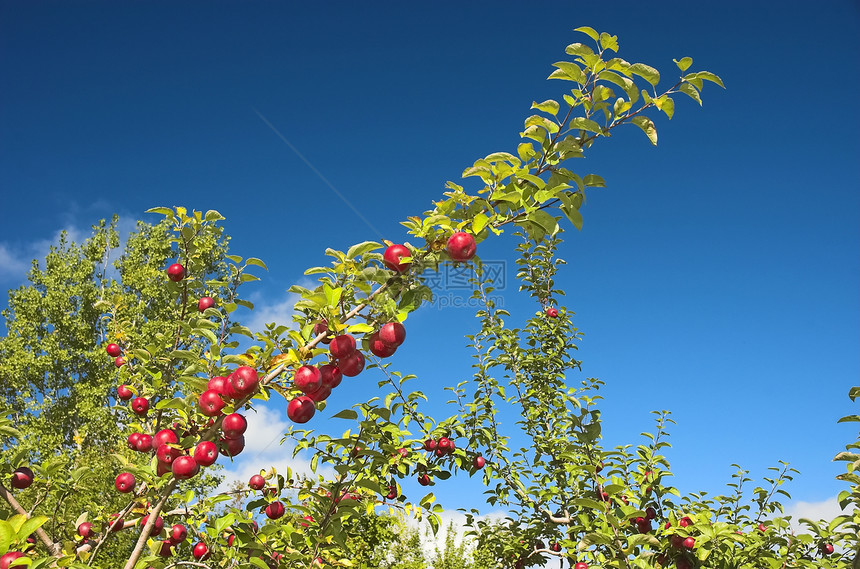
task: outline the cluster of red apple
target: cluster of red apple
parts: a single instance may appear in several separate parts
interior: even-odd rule
[[[465,262],[471,260],[474,256],[476,252],[476,243],[473,236],[464,232],[454,232],[448,240],[446,246],[446,250],[451,259],[456,262]],[[406,272],[411,267],[411,261],[405,261],[402,259],[412,259],[412,253],[405,245],[399,244],[393,244],[388,247],[383,254],[383,262],[386,267],[393,271],[400,273]]]

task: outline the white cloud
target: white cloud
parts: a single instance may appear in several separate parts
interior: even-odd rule
[[[252,302],[254,302],[255,308],[244,320],[244,324],[253,332],[263,332],[266,328],[266,324],[275,323],[292,327],[295,302],[301,299],[299,295],[292,293],[286,293],[282,300],[273,304],[267,303],[258,295],[252,295]]]
[[[466,516],[462,511],[446,509],[439,513],[440,523],[438,533],[434,535],[430,526],[426,519],[420,521],[414,518],[406,518],[405,520],[408,526],[418,530],[425,559],[431,559],[435,556],[437,551],[441,552],[444,550],[449,525],[453,523],[454,539],[455,546],[462,542],[466,528]],[[479,516],[475,516],[475,520],[499,520],[505,518],[507,514],[501,511],[496,511]]]
[[[18,280],[22,280],[30,266],[29,260],[25,254],[21,251],[14,251],[5,243],[0,243],[0,282],[4,282]]]
[[[805,518],[817,522],[820,520],[830,521],[840,515],[850,512],[851,508],[845,511],[840,508],[837,497],[833,497],[819,502],[810,502],[800,501],[794,502],[788,505],[785,510],[785,514],[791,516],[792,520],[791,524],[795,531],[808,532],[808,527],[798,522],[799,518]]]

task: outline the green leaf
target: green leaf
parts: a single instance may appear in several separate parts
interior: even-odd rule
[[[269,569],[269,566],[260,558],[255,556],[251,556],[248,561],[252,565],[261,569]]]
[[[695,77],[699,79],[703,79],[717,84],[725,89],[722,79],[718,76],[710,72],[704,71],[699,72],[695,73]]]
[[[489,217],[483,213],[479,213],[473,218],[472,223],[472,232],[476,235],[480,233],[486,226],[489,221]]]
[[[246,264],[251,265],[259,266],[265,270],[269,270],[268,269],[265,263],[261,260],[257,258],[251,257],[250,257],[245,260]]]
[[[606,507],[601,503],[593,499],[587,498],[578,498],[573,500],[573,504],[583,507],[595,510],[602,510]]]
[[[651,84],[655,86],[659,83],[660,77],[658,70],[645,64],[639,63],[635,63],[630,66],[629,71],[642,77]]]
[[[156,207],[146,210],[147,213],[154,213],[164,215],[172,218],[175,214],[173,208],[165,207],[161,207]]]
[[[18,531],[18,541],[24,541],[31,534],[47,522],[50,518],[41,515],[39,516],[35,516],[26,521]]]
[[[539,225],[547,234],[552,235],[557,234],[559,227],[557,218],[551,215],[541,208],[528,214],[527,219]]]
[[[348,250],[346,256],[349,259],[354,259],[371,251],[381,248],[383,246],[376,242],[370,241],[366,241],[351,246]]]
[[[512,163],[517,163],[517,158],[511,154],[507,152],[495,152],[485,157],[485,161],[489,162],[508,161]]]
[[[359,417],[356,411],[351,409],[345,409],[333,415],[333,418],[337,418],[349,420],[355,420]]]
[[[605,180],[601,176],[593,174],[588,174],[583,178],[583,182],[586,187],[606,187]]]
[[[676,64],[682,73],[689,68],[693,61],[691,57],[683,57],[680,61],[673,59]]]
[[[589,55],[593,55],[594,51],[588,46],[581,43],[574,43],[567,46],[565,50],[568,55],[576,55],[580,56]]]
[[[570,128],[587,130],[588,131],[598,133],[602,132],[600,125],[594,121],[583,117],[576,117],[571,119],[569,123]]]
[[[594,29],[586,26],[578,27],[573,30],[579,32],[584,33],[590,37],[595,41],[598,41],[600,36]]]
[[[526,119],[524,125],[527,129],[530,126],[538,126],[545,129],[550,133],[554,133],[559,130],[559,126],[554,122],[545,117],[538,115],[533,115]]]
[[[584,83],[586,78],[585,74],[581,68],[575,63],[565,61],[561,61],[553,64],[554,67],[559,68],[551,74],[550,73],[549,79],[561,79],[574,81],[580,83]]]
[[[373,332],[375,329],[367,323],[357,323],[350,326],[346,330],[351,333],[356,333],[363,334]]]
[[[679,87],[679,91],[688,95],[694,100],[701,106],[702,102],[699,92],[693,85],[687,82],[683,82]]]
[[[664,100],[663,100],[661,109],[667,116],[671,120],[674,114],[674,100],[670,98],[666,95]]]
[[[4,520],[0,520],[0,554],[5,554],[8,550],[16,533],[11,524]]]
[[[617,36],[613,36],[604,32],[599,35],[599,43],[602,49],[609,50],[617,52],[619,48],[617,40]]]
[[[607,535],[594,532],[584,535],[580,543],[586,547],[593,544],[600,544],[607,545],[611,542],[611,538]]]
[[[549,99],[541,103],[533,102],[531,108],[535,108],[539,110],[553,115],[554,116],[558,114],[559,108],[559,103],[551,99]]]
[[[653,122],[649,118],[639,115],[632,118],[631,122],[643,130],[653,145],[657,146],[657,132]]]

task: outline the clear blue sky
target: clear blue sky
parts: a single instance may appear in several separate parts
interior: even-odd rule
[[[428,209],[446,180],[457,180],[465,167],[492,151],[514,150],[531,102],[562,95],[565,84],[544,80],[583,24],[619,35],[621,57],[658,66],[667,82],[674,76],[672,58],[693,57],[694,67],[721,74],[728,90],[706,84],[703,108],[679,98],[674,120],[658,119],[660,145],[654,149],[635,127],[598,143],[576,171],[603,175],[609,187],[590,194],[582,233],[568,227],[562,255],[568,262],[559,281],[585,339],[579,352],[586,375],[605,380],[603,414],[607,445],[638,442],[638,433],[651,427],[651,409],[670,409],[674,415],[671,458],[681,489],[721,492],[737,462],[760,476],[781,458],[803,472],[788,489],[799,500],[823,502],[844,488],[833,478],[843,467],[830,460],[857,431],[835,420],[856,410],[845,394],[858,380],[858,304],[860,224],[860,125],[853,104],[860,89],[860,7],[846,1],[798,2],[529,3],[277,2],[0,2],[0,188],[5,216],[0,231],[0,287],[21,284],[29,262],[63,227],[84,236],[90,224],[117,211],[129,222],[157,204],[222,211],[237,254],[263,258],[271,269],[254,293],[259,306],[275,310],[307,267],[327,263],[322,251],[369,239],[405,239],[400,220]],[[469,376],[470,364],[463,336],[475,330],[470,309],[427,309],[408,320],[408,343],[396,354],[396,365],[419,374],[422,388],[438,402],[446,399],[440,388]],[[371,229],[260,119],[256,108],[370,221]],[[476,506],[474,486],[451,485],[434,489],[447,507]],[[338,393],[337,408],[365,395],[375,379],[361,376]],[[501,239],[478,250],[482,258],[511,262],[511,240]],[[513,268],[508,265],[509,305],[519,319],[533,309],[513,299]]]

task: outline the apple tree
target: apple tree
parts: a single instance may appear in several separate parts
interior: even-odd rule
[[[679,495],[664,453],[671,417],[665,410],[655,413],[655,429],[636,444],[610,449],[601,446],[600,380],[578,377],[581,362],[575,358],[579,333],[553,279],[564,263],[556,253],[566,226],[581,228],[586,191],[606,185],[600,175],[575,173],[571,162],[622,126],[633,124],[655,145],[657,113],[672,118],[679,95],[700,103],[705,83],[723,84],[713,72],[691,71],[691,58],[677,60],[678,79],[658,90],[661,74],[653,66],[621,60],[616,36],[579,27],[583,43],[571,43],[549,77],[568,87],[561,99],[534,103],[515,152],[494,152],[463,171],[464,185],[450,182],[433,209],[403,221],[410,242],[361,242],[344,251],[326,250],[331,264],[306,271],[319,279],[316,288],[292,287],[301,296],[293,323],[273,323],[256,335],[236,320],[242,284],[258,279],[253,270],[266,268],[262,260],[226,254],[219,213],[159,207],[165,233],[126,265],[121,284],[88,289],[87,316],[100,328],[101,347],[78,340],[92,355],[104,348],[100,369],[118,366],[114,404],[103,417],[118,417],[121,434],[101,426],[105,448],[130,447],[93,459],[102,472],[116,477],[110,499],[78,504],[80,512],[59,507],[82,481],[81,467],[48,469],[50,450],[33,443],[22,455],[5,448],[2,492],[12,516],[0,524],[0,569],[6,566],[117,566],[104,552],[120,550],[125,567],[353,567],[359,542],[370,533],[367,518],[387,509],[411,512],[438,529],[441,491],[452,476],[480,476],[488,490],[488,505],[510,512],[508,519],[492,523],[470,515],[471,531],[491,566],[521,568],[565,558],[574,569],[593,567],[848,567],[857,548],[857,513],[828,522],[805,521],[808,533],[795,533],[778,500],[795,472],[783,464],[757,486],[740,467],[725,496]],[[463,331],[476,354],[472,377],[450,386],[453,414],[436,418],[426,412],[426,394],[411,387],[422,370],[398,370],[392,357],[405,340],[407,316],[433,299],[427,279],[445,262],[472,267],[477,329]],[[235,496],[208,492],[198,476],[210,466],[243,452],[246,411],[268,400],[282,400],[294,425],[285,435],[299,452],[310,452],[314,478],[265,466]],[[477,254],[481,242],[507,230],[516,235],[519,290],[534,301],[534,315],[519,324],[492,299],[492,283]],[[371,375],[379,386],[373,397],[332,413],[347,429],[340,434],[311,431],[315,414],[327,412],[328,397],[345,377]],[[17,398],[9,392],[6,417],[15,417],[41,406],[50,414],[63,389]],[[847,505],[858,500],[856,444],[839,457],[849,461]],[[38,353],[66,329],[52,324],[20,352]],[[498,417],[505,408],[518,414],[521,437],[502,430]],[[404,497],[400,482],[411,477],[430,491],[417,499]],[[23,441],[15,418],[0,423],[7,436]],[[111,392],[102,374],[92,396],[105,402]],[[104,244],[90,256],[94,266],[103,259]],[[57,421],[67,432],[82,422]]]

